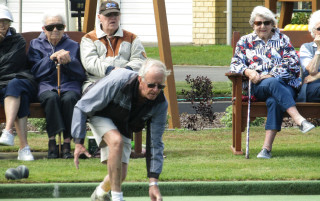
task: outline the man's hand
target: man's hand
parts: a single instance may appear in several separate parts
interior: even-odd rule
[[[149,187],[149,194],[151,201],[161,201],[163,200],[158,186],[156,185],[152,185],[154,186]]]
[[[79,169],[79,157],[81,154],[85,154],[86,156],[90,158],[91,156],[84,146],[83,144],[77,144],[75,145],[74,158],[74,163],[77,169]]]
[[[55,59],[57,60],[59,64],[67,64],[67,63],[71,62],[70,54],[69,53],[71,52],[67,51],[63,50],[65,49],[61,49],[50,56],[50,59],[54,61]]]

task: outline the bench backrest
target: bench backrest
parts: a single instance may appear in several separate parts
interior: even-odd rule
[[[29,49],[30,41],[33,39],[37,38],[40,34],[42,32],[24,32],[20,34],[24,37],[24,38],[26,41],[26,52]],[[72,31],[66,31],[65,33],[73,40],[79,43],[81,42],[81,38],[86,34],[82,32]]]
[[[311,35],[309,31],[286,31],[280,30],[280,32],[288,36],[289,37],[292,44],[294,48],[300,48],[302,44],[309,42],[311,42],[314,40]],[[233,56],[235,51],[235,50],[237,42],[238,42],[241,36],[240,37],[240,32],[236,31],[234,32],[233,33],[232,42],[233,52]]]

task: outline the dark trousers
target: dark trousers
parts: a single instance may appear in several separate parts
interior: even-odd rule
[[[61,93],[60,98],[57,91],[45,91],[39,95],[39,100],[41,104],[44,109],[46,117],[46,123],[47,123],[46,127],[49,138],[63,131],[63,139],[71,138],[71,128],[72,118],[74,106],[80,98],[80,95],[73,91],[69,91]]]
[[[11,80],[10,80],[7,86],[6,87],[1,89],[0,92],[0,101],[3,106],[4,104],[4,99],[8,96],[19,97],[20,95],[20,104],[17,116],[19,117],[17,118],[22,118],[29,115],[30,114],[29,107],[30,102],[34,101],[34,100],[36,96],[36,90],[30,82],[26,79],[19,79],[15,78]]]
[[[320,102],[320,80],[316,80],[316,81],[309,83],[308,82],[306,95],[307,97],[307,102]]]
[[[295,102],[294,100],[296,95],[296,91],[290,86],[286,84],[283,80],[276,78],[270,78],[262,80],[260,83],[253,85],[253,93],[258,100],[267,102],[266,103],[268,115],[267,113],[267,119],[265,129],[268,130],[276,130],[281,131],[281,126],[283,119],[283,114],[289,107],[295,106]]]

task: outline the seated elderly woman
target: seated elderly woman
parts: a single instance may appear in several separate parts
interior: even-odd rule
[[[313,42],[303,44],[300,49],[300,60],[301,66],[304,72],[304,82],[305,84],[301,90],[299,97],[299,101],[304,102],[320,102],[320,75],[319,71],[320,61],[320,9],[311,15],[309,22],[308,28],[311,35],[314,39]]]
[[[14,146],[14,136],[13,129],[14,125],[20,140],[20,148],[18,152],[18,160],[31,161],[34,159],[27,141],[27,119],[30,113],[29,108],[29,103],[35,100],[37,83],[32,75],[26,65],[26,56],[25,51],[26,43],[23,37],[19,34],[18,34],[14,28],[10,26],[13,20],[12,12],[5,6],[0,4],[0,103],[4,106],[6,121],[5,127],[2,131],[0,139],[0,145]]]
[[[46,127],[49,139],[48,146],[48,158],[52,159],[60,157],[56,148],[56,141],[55,137],[57,133],[63,132],[64,141],[63,146],[63,159],[72,158],[70,145],[71,135],[71,125],[74,106],[81,97],[81,91],[82,83],[85,79],[85,73],[80,60],[80,48],[78,43],[72,40],[65,34],[64,35],[65,24],[64,16],[57,11],[53,11],[49,12],[46,12],[43,17],[43,31],[38,38],[34,39],[30,42],[30,46],[28,54],[28,59],[31,71],[39,83],[39,88],[38,97],[41,104],[44,109],[46,116],[47,127]],[[59,63],[61,67],[60,78],[60,85],[58,86],[56,63]],[[62,92],[59,94],[59,90]]]
[[[302,83],[299,78],[300,72],[298,57],[288,37],[280,32],[276,27],[276,23],[275,15],[268,9],[262,6],[256,6],[252,12],[249,23],[253,28],[253,32],[240,38],[237,45],[233,59],[232,57],[230,72],[240,73],[249,78],[252,83],[251,92],[259,101],[265,101],[266,103],[268,114],[265,128],[266,134],[263,146],[261,151],[257,157],[267,159],[271,158],[272,145],[277,132],[281,130],[281,126],[284,112],[288,113],[304,134],[309,131],[315,126],[302,117],[296,108],[295,99],[297,93]],[[243,87],[246,89],[249,83],[245,82]]]

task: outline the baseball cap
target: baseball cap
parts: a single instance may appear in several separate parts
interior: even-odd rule
[[[8,7],[4,5],[0,5],[0,19],[9,19],[7,20],[13,21],[13,18],[11,13]]]
[[[113,1],[104,1],[101,5],[99,10],[99,14],[105,15],[109,13],[115,12],[119,13],[120,11],[119,4],[117,2]]]

